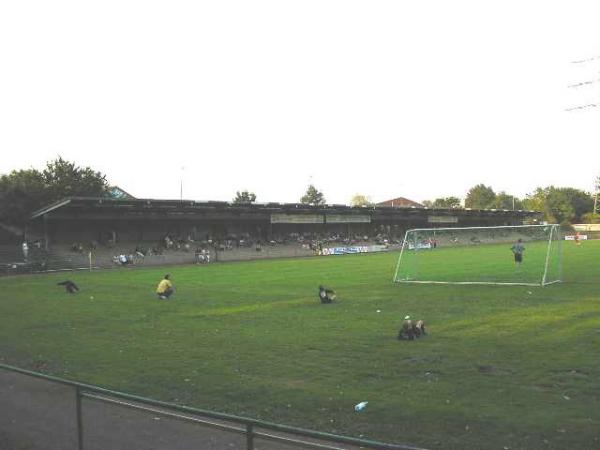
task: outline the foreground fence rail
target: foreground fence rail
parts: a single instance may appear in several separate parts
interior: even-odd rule
[[[178,405],[142,397],[60,378],[0,363],[0,370],[3,370],[41,379],[73,388],[75,404],[77,436],[77,450],[84,450],[85,425],[83,415],[83,399],[105,403],[116,408],[126,408],[161,416],[180,421],[200,424],[209,427],[246,436],[246,450],[255,450],[255,439],[279,442],[300,448],[331,450],[344,450],[340,445],[347,445],[362,448],[384,450],[425,450],[411,445],[393,444],[355,438],[310,430],[206,410]],[[305,439],[310,439],[321,442],[313,442]]]

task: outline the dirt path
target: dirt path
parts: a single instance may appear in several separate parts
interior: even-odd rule
[[[215,429],[202,424],[185,422],[147,411],[132,410],[85,397],[82,401],[84,445],[84,450],[185,450],[192,449],[215,450],[219,449],[236,450],[246,449],[246,435],[224,430]],[[0,450],[77,450],[76,405],[75,392],[73,388],[44,380],[0,369]],[[255,439],[255,450],[294,450],[302,447]],[[351,450],[358,447],[337,446],[341,449]]]

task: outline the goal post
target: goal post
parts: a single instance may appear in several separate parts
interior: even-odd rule
[[[406,232],[394,274],[394,281],[402,283],[518,285],[541,286],[559,282],[562,278],[562,238],[559,225],[520,225],[508,226],[433,228],[410,229]]]

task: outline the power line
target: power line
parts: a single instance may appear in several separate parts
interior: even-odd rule
[[[570,111],[581,110],[585,109],[592,108],[600,107],[600,104],[587,104],[585,105],[572,107],[570,108],[566,108],[565,111]]]
[[[600,82],[600,79],[596,79],[594,80],[586,81],[571,85],[568,86],[568,88],[576,88],[590,85],[595,83]]]
[[[600,56],[594,56],[594,57],[583,59],[584,60],[571,61],[572,64],[580,64],[593,61],[596,60],[600,60]]]
[[[569,85],[568,88],[575,89],[591,87],[595,85],[600,82],[600,78],[596,78]],[[600,101],[594,102],[575,106],[564,109],[568,112],[574,111],[587,110],[592,108],[596,108],[600,107]],[[600,61],[600,56],[595,56],[579,60],[571,61],[572,64],[583,64],[594,61]]]

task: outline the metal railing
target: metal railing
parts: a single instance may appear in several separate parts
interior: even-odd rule
[[[84,450],[84,440],[83,399],[94,400],[118,407],[131,409],[150,413],[181,421],[201,424],[205,426],[230,432],[245,435],[246,439],[246,450],[255,450],[254,439],[259,439],[283,443],[304,448],[327,450],[343,450],[339,445],[348,445],[363,448],[382,450],[425,450],[425,449],[408,445],[384,443],[377,441],[356,438],[315,431],[222,413],[194,408],[151,399],[139,396],[111,390],[96,386],[64,379],[0,363],[0,369],[71,387],[75,390],[75,403],[77,435],[77,450]],[[313,439],[321,442],[313,442],[301,438]],[[230,422],[220,423],[214,420]]]

